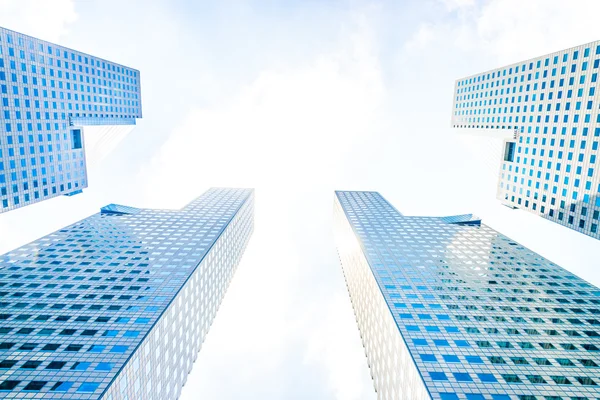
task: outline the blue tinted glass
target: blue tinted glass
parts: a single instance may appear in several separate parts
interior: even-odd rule
[[[489,374],[481,373],[482,374],[477,374],[479,378],[482,382],[497,382],[497,379],[495,378],[493,374]]]
[[[99,385],[99,383],[83,383],[77,390],[77,392],[94,392],[97,388]]]
[[[483,363],[483,360],[478,356],[465,356],[465,359],[470,363]]]
[[[77,370],[85,370],[89,367],[90,363],[88,362],[77,362],[72,368],[72,369]]]
[[[429,372],[431,379],[435,381],[448,380],[448,379],[445,373],[441,372]]]
[[[54,391],[65,392],[67,391],[72,387],[73,383],[71,382],[59,382],[49,390]]]
[[[462,382],[471,382],[472,380],[471,376],[467,373],[453,373],[454,376],[457,381]]]
[[[459,358],[455,355],[442,355],[444,361],[449,362],[456,363],[460,362]]]
[[[454,393],[440,393],[440,396],[441,400],[459,400],[459,397]]]
[[[436,362],[437,360],[437,358],[432,354],[420,354],[420,357],[422,361],[427,362]]]
[[[108,371],[112,369],[113,367],[113,363],[104,362],[100,362],[95,369],[101,371]]]
[[[467,400],[485,400],[485,397],[481,394],[467,394]]]

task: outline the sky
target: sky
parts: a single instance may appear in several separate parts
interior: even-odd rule
[[[183,0],[0,0],[0,25],[141,70],[143,117],[133,130],[86,129],[85,138],[92,159],[88,171],[89,188],[78,196],[56,198],[0,215],[0,254],[90,215],[109,202],[149,208],[179,208],[211,186],[256,187],[256,229],[182,393],[181,399],[311,399],[364,400],[376,398],[332,236],[333,190],[377,190],[405,215],[477,214],[488,225],[596,285],[600,285],[600,242],[525,212],[504,207],[495,198],[500,146],[498,139],[461,134],[450,127],[454,79],[600,38],[600,3],[596,0],[482,0],[329,1],[225,0],[214,2]]]

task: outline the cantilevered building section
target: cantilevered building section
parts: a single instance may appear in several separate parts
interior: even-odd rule
[[[0,27],[0,213],[8,211],[61,195],[75,195],[88,186],[85,154],[84,125],[133,125],[142,115],[140,88],[140,74],[137,70],[15,32]]]
[[[471,215],[447,217],[405,217],[376,192],[336,192],[334,203],[334,228],[338,251],[357,322],[379,399],[494,400],[590,400],[600,398],[600,289],[590,284],[481,223],[479,219]]]
[[[0,397],[8,399],[177,399],[253,230],[253,189],[212,189],[179,211],[140,209],[113,204],[105,207],[99,213],[0,257]]]
[[[452,122],[453,127],[488,131],[489,135],[505,134],[504,154],[498,184],[498,198],[507,206],[523,209],[595,238],[600,238],[600,171],[598,164],[600,133],[600,93],[598,86],[598,74],[600,70],[600,41],[587,44],[457,80],[455,86]]]

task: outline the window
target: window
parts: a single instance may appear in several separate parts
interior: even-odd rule
[[[27,391],[40,391],[47,383],[47,381],[32,381],[24,387],[24,390]]]
[[[521,379],[516,375],[514,374],[502,374],[503,379],[508,383],[522,383]]]
[[[106,346],[104,345],[93,345],[87,350],[90,352],[101,352],[105,350]]]
[[[100,371],[108,371],[112,369],[114,364],[112,363],[104,362],[100,362],[102,363],[99,363],[95,369],[95,370]]]
[[[560,359],[556,359],[556,360],[560,365],[565,366],[575,366],[575,365],[571,360],[567,359],[559,358]]]
[[[29,360],[31,361],[27,361],[20,367],[23,369],[35,369],[43,363],[40,361],[35,361]]]
[[[65,351],[76,352],[77,352],[83,348],[83,345],[75,344],[71,344],[70,346],[69,344],[65,350]]]
[[[485,397],[481,394],[466,394],[467,400],[485,400]]]
[[[52,386],[51,391],[65,392],[69,390],[73,384],[72,382],[57,382],[56,384]]]
[[[492,383],[497,382],[497,380],[493,374],[479,373],[481,374],[477,374],[479,378],[482,382],[486,382]]]
[[[0,391],[10,391],[14,389],[20,382],[20,381],[11,380],[7,380],[0,383]]]
[[[580,384],[585,385],[595,386],[597,385],[595,381],[588,377],[577,377],[575,378]]]
[[[579,359],[578,361],[583,365],[586,367],[598,367],[598,363],[597,365],[593,360],[585,359]]]
[[[82,384],[81,385],[77,390],[77,392],[94,392],[97,388],[99,385],[99,383],[86,382]]]
[[[525,359],[526,358],[521,357],[511,357],[511,360],[514,364],[519,365],[526,365],[530,363]]]
[[[448,380],[448,379],[445,373],[441,372],[429,372],[429,374],[432,380],[437,381],[444,381]]]
[[[88,362],[75,362],[73,366],[72,365],[71,370],[83,371],[87,369],[89,367],[90,363]]]
[[[66,364],[66,362],[55,361],[51,361],[46,368],[47,369],[54,369],[59,370],[63,368]]]
[[[453,373],[453,374],[455,378],[458,382],[471,382],[473,381],[471,377],[468,373]]]
[[[124,346],[116,345],[115,347],[114,345],[110,351],[110,352],[115,353],[123,353],[127,351],[128,347],[129,346]]]
[[[431,354],[420,354],[420,357],[423,362],[437,362],[435,355]]]
[[[550,376],[551,380],[552,378],[556,384],[563,384],[567,385],[568,384],[572,384],[566,377],[560,376]]]
[[[16,360],[5,360],[1,362],[0,363],[0,369],[9,369],[13,367],[17,362]]]
[[[443,358],[445,362],[452,363],[458,363],[460,362],[459,358],[455,355],[442,355]]]
[[[440,393],[440,396],[441,400],[459,400],[459,397],[454,393]]]
[[[547,383],[542,376],[538,375],[526,375],[526,377],[531,383],[538,384],[543,384]]]

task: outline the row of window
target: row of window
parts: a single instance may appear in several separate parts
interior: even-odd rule
[[[15,40],[13,40],[13,34],[5,33],[6,43],[16,45],[23,48],[26,48],[31,51],[36,51],[40,54],[46,53],[57,57],[61,57],[66,60],[71,59],[71,61],[82,63],[88,65],[94,66],[128,76],[136,77],[138,75],[137,71],[129,69],[125,67],[108,62],[104,60],[95,59],[92,57],[85,54],[77,54],[69,49],[35,39],[33,41],[30,39],[25,39],[17,34],[15,35]],[[2,42],[2,35],[0,35],[0,42]],[[11,55],[14,56],[14,48]],[[2,45],[0,46],[0,54],[1,52]],[[37,44],[37,50],[34,48]],[[10,49],[8,54],[11,54]]]
[[[550,377],[555,384],[562,385],[571,385],[575,381],[584,386],[597,386],[597,383],[592,379],[588,377],[574,377],[571,381],[568,377],[552,375]],[[513,384],[517,384],[524,383],[524,380],[516,374],[500,374],[502,378],[506,383]],[[473,378],[470,373],[456,372],[451,374],[457,382],[474,382]],[[498,381],[497,377],[493,374],[483,373],[478,373],[477,376],[482,383],[497,383]],[[536,384],[548,384],[549,382],[540,375],[526,375],[525,378],[529,383]],[[430,378],[434,381],[447,381],[450,379],[445,372],[429,372]]]
[[[17,390],[27,392],[38,392],[45,388],[50,383],[47,381],[31,381],[26,383],[24,387],[17,389],[17,387],[23,382],[16,380],[6,380],[0,383],[0,392]],[[53,384],[49,389],[52,392],[67,392],[73,386],[73,382],[62,382],[60,381]],[[100,383],[90,382],[84,382],[77,388],[76,392],[83,393],[93,393],[98,387]]]
[[[540,366],[552,366],[556,365],[570,367],[578,366],[570,359],[566,358],[559,358],[555,359],[556,364],[545,358],[533,358],[533,364]],[[463,363],[457,355],[449,354],[444,354],[441,356],[444,363]],[[473,355],[465,355],[464,358],[469,364],[484,364],[484,360],[481,356]],[[531,363],[524,357],[506,357],[515,365],[531,365]],[[434,354],[419,354],[421,361],[426,362],[436,363],[440,361]],[[588,359],[577,359],[576,361],[587,368],[600,367],[594,360]],[[488,361],[492,364],[507,364],[507,361],[501,356],[487,356]]]
[[[530,395],[516,395],[519,400],[594,400],[584,396],[575,396],[563,397],[555,395],[540,396]],[[445,392],[440,394],[441,400],[460,400],[456,393],[451,393]],[[483,394],[471,393],[466,393],[466,400],[486,400]],[[492,400],[512,400],[511,396],[504,394],[491,394]]]
[[[529,70],[534,70],[534,63],[533,61],[528,64],[523,64],[520,66],[506,67],[500,71],[500,70],[457,81],[457,85],[462,87],[473,83],[485,81],[485,80],[496,79],[501,76],[512,75],[514,70],[515,74]],[[568,51],[562,55],[562,63],[568,62],[570,51]],[[579,49],[572,52],[572,60],[576,61],[579,57]],[[542,68],[542,57],[535,62],[535,69],[539,69]],[[548,67],[550,64],[550,57],[546,57],[543,61],[543,67]],[[559,56],[555,55],[552,59],[552,65],[557,65],[559,62]],[[589,57],[591,53],[591,48],[586,48],[584,51],[584,58]],[[600,55],[600,45],[597,45],[595,53],[596,55]]]

